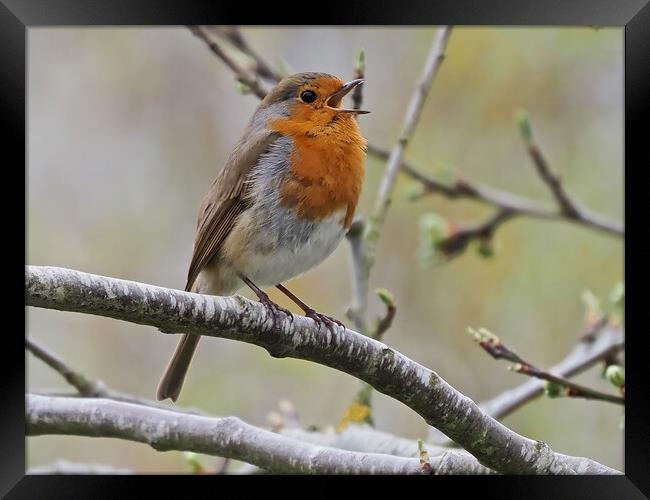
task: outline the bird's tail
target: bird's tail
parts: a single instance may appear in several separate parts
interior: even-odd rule
[[[192,359],[195,350],[200,339],[200,335],[194,335],[184,334],[179,342],[175,351],[167,366],[159,383],[157,391],[157,399],[162,400],[170,398],[175,402],[179,396],[184,380]]]

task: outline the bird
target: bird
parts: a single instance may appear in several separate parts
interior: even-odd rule
[[[339,321],[316,311],[288,290],[282,283],[306,272],[319,264],[334,251],[352,224],[364,180],[367,142],[360,130],[357,117],[370,111],[342,107],[343,98],[365,80],[357,79],[347,82],[333,75],[319,72],[304,72],[285,77],[271,89],[257,107],[238,142],[222,167],[200,205],[193,249],[185,290],[206,295],[232,295],[245,286],[250,287],[270,313],[274,326],[284,314],[293,319],[292,313],[273,302],[262,288],[276,287],[300,307],[308,317],[330,329],[345,325]],[[200,336],[183,334],[160,380],[157,390],[157,400],[170,399],[175,402],[178,398]]]

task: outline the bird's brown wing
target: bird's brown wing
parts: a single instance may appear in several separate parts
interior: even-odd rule
[[[245,194],[247,183],[245,182],[261,156],[278,136],[278,133],[265,130],[257,130],[249,128],[249,132],[243,137],[230,156],[225,165],[219,173],[210,190],[204,198],[200,208],[193,254],[189,269],[185,290],[190,291],[196,279],[201,271],[215,256],[234,225],[238,216],[248,207]]]

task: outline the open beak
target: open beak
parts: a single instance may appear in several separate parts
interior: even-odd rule
[[[339,112],[362,114],[370,113],[370,111],[355,109],[349,109],[338,107],[341,103],[344,97],[356,87],[364,83],[364,79],[355,79],[345,84],[337,91],[330,96],[328,98],[325,103],[326,108]]]

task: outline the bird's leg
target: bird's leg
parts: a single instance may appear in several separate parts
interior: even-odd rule
[[[284,314],[293,322],[294,316],[290,311],[280,306],[271,300],[267,294],[247,277],[243,275],[239,275],[246,285],[256,294],[260,301],[272,315],[273,319],[273,327],[277,329],[277,323],[282,320],[279,316],[280,312]]]
[[[281,291],[302,309],[307,317],[312,318],[316,323],[323,324],[334,333],[334,325],[337,325],[345,329],[345,325],[341,321],[318,312],[306,304],[300,299],[281,284],[275,286]]]

